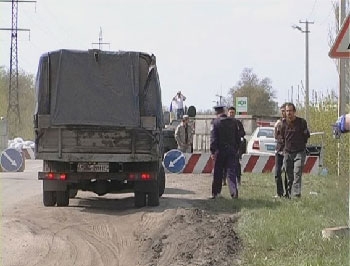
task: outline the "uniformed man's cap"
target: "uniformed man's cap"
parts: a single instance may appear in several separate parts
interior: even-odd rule
[[[188,119],[189,119],[189,116],[187,115],[183,115],[183,120]]]
[[[223,110],[225,107],[226,106],[220,104],[218,105],[217,105],[213,107],[216,112],[219,111]]]

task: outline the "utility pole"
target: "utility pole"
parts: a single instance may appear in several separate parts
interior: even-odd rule
[[[339,89],[338,94],[339,92],[338,109],[338,117],[344,114],[345,114],[346,104],[346,60],[348,59],[339,58],[338,66],[339,68]],[[344,0],[340,0],[339,11],[339,31],[345,19],[346,15],[346,1]]]
[[[90,44],[94,45],[98,44],[98,49],[101,50],[102,50],[102,45],[106,45],[106,44],[110,45],[110,43],[104,43],[103,40],[102,33],[102,29],[100,26],[99,39],[98,43],[92,43]]]
[[[216,94],[216,97],[220,97],[219,98],[218,104],[221,105],[222,104],[222,100],[223,96],[218,94]]]
[[[309,106],[309,32],[310,34],[309,28],[309,24],[314,24],[314,22],[311,22],[307,20],[305,21],[299,21],[299,23],[304,24],[305,24],[305,30],[304,30],[299,26],[294,25],[293,28],[298,30],[305,34],[305,118],[307,122],[309,118],[309,110],[308,112]]]
[[[19,29],[17,25],[18,25],[18,3],[32,3],[37,1],[25,1],[11,0],[13,1],[5,0],[1,0],[0,2],[12,2],[12,24],[11,28],[0,28],[0,30],[7,30],[11,31],[11,37],[10,60],[9,90],[8,106],[7,113],[7,117],[10,134],[9,134],[12,138],[18,131],[20,123],[20,119],[18,83],[18,46],[17,35],[18,31],[31,31],[28,29]]]

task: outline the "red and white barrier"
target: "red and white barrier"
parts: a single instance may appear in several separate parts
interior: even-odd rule
[[[25,159],[35,159],[34,150],[33,148],[29,147],[27,148],[22,148],[22,152],[23,154]]]
[[[257,155],[243,154],[242,158],[241,165],[242,172],[261,173],[266,173],[273,172],[275,168],[275,156],[273,155]],[[317,156],[307,156],[303,170],[303,173],[316,174],[318,174],[319,170],[319,157]]]
[[[243,154],[241,162],[241,166],[242,172],[259,173],[270,173],[274,171],[275,165],[275,155],[255,155]],[[213,160],[211,158],[209,153],[185,153],[185,167],[181,173],[190,173],[194,174],[211,173],[213,172],[214,164]],[[319,170],[319,156],[307,156],[306,159],[304,168],[302,173],[318,174]],[[168,171],[165,169],[166,173]]]
[[[212,159],[211,158],[209,153],[201,153],[203,154],[194,153],[192,154],[189,153],[185,154],[186,164],[182,172],[183,173],[194,173],[198,174],[203,173],[212,173],[214,167],[214,163]]]

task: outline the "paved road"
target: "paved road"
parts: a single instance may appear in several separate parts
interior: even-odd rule
[[[12,207],[22,200],[41,195],[42,191],[42,182],[38,180],[37,176],[37,172],[42,170],[42,160],[25,160],[25,168],[24,172],[1,172],[0,175],[1,179],[2,197],[2,209],[5,210]]]

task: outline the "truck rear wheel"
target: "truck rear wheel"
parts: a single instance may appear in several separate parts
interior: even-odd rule
[[[159,170],[158,178],[159,190],[159,197],[160,197],[164,194],[165,188],[165,173],[164,168],[162,165]]]
[[[160,183],[160,179],[159,179],[154,183],[154,190],[151,191],[153,192],[148,192],[148,206],[159,206],[160,190],[159,192]],[[158,177],[159,178],[159,175]]]
[[[135,207],[142,207],[146,206],[146,193],[144,192],[139,191],[135,191],[134,196],[135,203]]]
[[[43,191],[43,202],[44,206],[48,207],[50,206],[54,206],[56,203],[56,192],[54,191]]]
[[[69,198],[75,198],[77,196],[78,190],[79,189],[69,189]]]
[[[160,202],[159,201],[159,193],[158,191],[156,192],[152,192],[148,194],[148,206],[159,206]]]
[[[69,204],[69,191],[67,190],[65,191],[57,191],[56,194],[57,206],[68,206]]]

